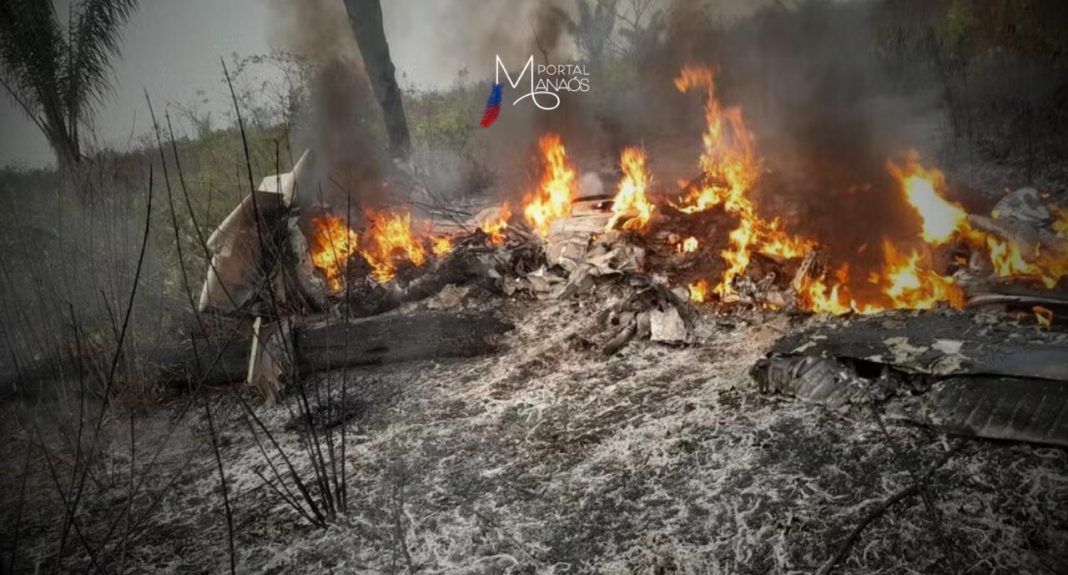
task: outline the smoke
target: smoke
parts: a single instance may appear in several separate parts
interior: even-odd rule
[[[873,2],[834,3],[816,0],[804,3],[795,10],[767,9],[740,26],[725,47],[727,74],[738,98],[744,102],[769,167],[778,175],[765,186],[762,205],[790,205],[778,213],[794,214],[789,228],[818,239],[828,249],[831,261],[851,262],[857,275],[851,283],[864,286],[865,271],[882,267],[880,244],[885,239],[894,243],[915,240],[917,219],[885,167],[890,159],[899,159],[906,150],[924,145],[926,133],[942,119],[930,94],[897,91],[877,53],[878,41],[873,23]],[[928,152],[926,162],[935,160]]]
[[[903,93],[893,85],[878,57],[871,2],[703,2],[699,0],[664,0],[652,3],[639,20],[626,2],[619,3],[610,65],[595,71],[590,93],[563,94],[560,108],[546,113],[528,105],[509,106],[492,130],[476,131],[471,148],[498,176],[502,198],[523,192],[517,174],[529,172],[531,152],[539,134],[558,131],[582,171],[611,169],[622,147],[641,144],[649,148],[652,169],[663,188],[695,176],[704,122],[699,97],[675,91],[672,80],[684,64],[717,67],[717,93],[725,105],[740,104],[769,170],[758,192],[760,205],[771,209],[767,216],[785,216],[787,228],[823,241],[838,261],[879,256],[876,248],[857,255],[858,247],[881,238],[904,238],[916,221],[886,171],[886,162],[910,147],[931,148],[928,136],[943,118],[932,93]],[[268,0],[278,16],[278,35],[289,49],[316,62],[310,118],[298,135],[319,155],[319,174],[360,190],[378,189],[384,143],[376,131],[378,109],[367,82],[343,6],[335,0]],[[496,55],[514,67],[533,55],[537,63],[582,61],[575,42],[577,12],[573,2],[451,0],[430,7],[403,2],[387,7],[386,24],[392,47],[418,44],[420,61],[471,63],[473,78],[492,79]],[[434,38],[414,38],[402,30],[416,18],[433,20]],[[485,96],[479,93],[472,96],[472,123]]]
[[[301,185],[305,202],[316,201],[320,191],[329,198],[339,200],[342,194],[351,194],[355,201],[365,200],[374,201],[383,174],[384,148],[383,136],[376,131],[379,124],[378,108],[343,4],[337,0],[267,0],[276,17],[275,38],[282,48],[306,59],[312,68],[309,107],[294,137],[297,149],[306,148],[313,151],[313,167]]]
[[[717,94],[723,104],[741,106],[748,127],[754,132],[765,171],[756,191],[758,209],[766,218],[781,217],[787,230],[818,240],[829,252],[830,261],[853,263],[854,285],[863,285],[866,271],[882,267],[881,241],[906,242],[916,237],[917,218],[887,171],[887,162],[911,148],[919,148],[928,166],[935,163],[931,152],[939,146],[930,136],[945,121],[932,90],[901,90],[880,60],[874,22],[876,3],[815,0],[791,3],[771,3],[754,10],[717,11],[696,0],[678,0],[673,3],[660,43],[639,57],[655,86],[669,86],[682,65],[705,65],[717,69]],[[669,88],[649,88],[646,92],[644,122],[652,140],[657,129],[694,143],[687,151],[667,143],[665,153],[695,160],[704,123],[694,94],[672,94]],[[696,175],[696,162],[671,162],[672,178],[688,179]]]

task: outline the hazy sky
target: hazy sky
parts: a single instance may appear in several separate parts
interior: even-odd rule
[[[277,34],[283,27],[271,5],[288,1],[303,8],[302,0],[141,0],[139,9],[125,30],[122,57],[116,64],[115,97],[99,110],[94,126],[103,146],[122,149],[131,139],[147,133],[150,124],[144,97],[145,88],[162,109],[164,102],[192,103],[198,91],[204,91],[216,118],[229,110],[229,97],[221,78],[220,55],[229,61],[232,52],[241,57],[268,53],[287,44]],[[531,38],[531,12],[542,0],[382,0],[386,33],[400,81],[407,86],[441,86],[455,81],[460,70],[467,69],[471,79],[488,78],[493,74],[495,54],[525,57]],[[54,162],[53,154],[39,131],[6,96],[0,91],[0,166],[14,164],[38,167]],[[708,3],[722,15],[750,12],[772,0],[717,0]],[[61,15],[66,14],[71,0],[54,0]],[[653,0],[652,9],[666,9],[673,0]],[[558,0],[556,4],[571,9],[573,0]]]
[[[228,100],[219,62],[220,56],[265,54],[276,44],[271,37],[278,24],[265,0],[142,0],[141,7],[125,30],[122,58],[116,65],[115,98],[100,110],[95,123],[98,135],[106,146],[123,148],[133,133],[135,137],[146,132],[149,124],[143,91],[146,87],[155,101],[192,102],[198,89],[203,91],[219,110]],[[465,41],[469,31],[443,24],[444,16],[471,4],[471,0],[383,0],[386,29],[397,69],[407,75],[407,82],[423,85],[446,83],[455,78],[457,71],[468,64],[469,50],[457,50],[452,44]],[[5,95],[0,100],[0,165],[19,164],[34,167],[54,162],[52,152],[38,130]],[[485,8],[490,12],[509,9],[510,1]]]

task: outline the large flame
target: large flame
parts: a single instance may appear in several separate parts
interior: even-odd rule
[[[888,169],[899,183],[909,204],[915,209],[922,221],[921,238],[930,245],[939,245],[957,236],[975,249],[986,251],[995,274],[999,277],[1037,280],[1051,290],[1068,272],[1068,262],[1054,254],[1045,253],[1037,248],[1025,250],[1018,244],[975,229],[969,224],[967,214],[962,207],[943,198],[947,187],[943,173],[935,168],[925,168],[919,162],[919,158],[915,151],[909,151],[904,167],[888,162]],[[1060,232],[1057,226],[1063,224],[1059,220],[1054,223],[1054,232]]]
[[[852,298],[843,283],[838,283],[828,286],[823,276],[810,281],[804,288],[799,295],[801,302],[801,307],[819,313],[827,313],[839,315],[855,311],[856,303]]]
[[[566,151],[558,135],[550,133],[540,138],[539,143],[543,164],[543,175],[537,190],[527,196],[524,214],[531,226],[543,237],[548,237],[553,221],[570,216],[573,200],[577,192],[577,177],[576,172],[569,162]]]
[[[960,309],[964,307],[964,292],[951,278],[942,276],[931,270],[930,261],[919,251],[913,251],[908,255],[901,255],[892,243],[885,241],[883,247],[886,270],[882,278],[873,275],[872,282],[883,284],[883,292],[891,299],[891,307],[895,309],[931,309],[944,302],[953,308]]]
[[[740,109],[736,107],[722,108],[716,97],[713,71],[708,69],[686,67],[675,81],[680,92],[702,87],[706,95],[705,107],[706,131],[703,135],[704,150],[700,160],[703,175],[698,186],[693,186],[676,206],[683,213],[693,213],[719,206],[738,219],[738,226],[728,234],[729,246],[720,253],[727,267],[711,292],[721,297],[733,292],[733,281],[747,270],[754,252],[785,258],[799,258],[816,247],[816,241],[786,234],[778,220],[767,221],[758,215],[749,193],[760,176],[761,162],[755,150],[755,139],[746,126]],[[879,288],[870,301],[858,301],[849,288],[849,269],[847,265],[840,266],[832,280],[825,276],[801,282],[799,300],[802,307],[816,311],[838,314],[851,312],[869,313],[892,308],[927,309],[943,303],[956,307],[963,306],[963,293],[953,281],[934,272],[925,250],[914,250],[902,256],[891,242],[884,242],[882,268],[868,279]],[[906,199],[919,212],[923,227],[919,236],[927,243],[945,243],[957,232],[969,233],[966,211],[943,198],[945,180],[940,170],[923,168],[913,153],[903,167],[890,163],[887,167],[900,183]]]
[[[715,93],[714,73],[711,69],[698,67],[684,67],[675,81],[676,88],[681,92],[687,92],[693,89],[704,89],[706,96],[704,111],[707,127],[702,137],[704,149],[700,159],[700,165],[704,178],[703,184],[690,191],[676,207],[687,213],[703,211],[720,204],[727,204],[729,209],[743,200],[759,175],[760,163],[755,154],[755,138],[746,126],[740,108],[734,107],[722,108]]]
[[[711,290],[720,297],[733,292],[733,281],[748,268],[753,251],[785,257],[799,257],[813,247],[813,242],[790,236],[782,231],[778,221],[767,222],[757,215],[755,207],[748,195],[759,176],[761,163],[755,152],[755,138],[745,125],[741,109],[737,107],[722,108],[715,94],[714,72],[707,68],[685,67],[675,81],[678,90],[684,92],[694,89],[704,89],[706,97],[704,110],[707,128],[702,137],[704,149],[699,162],[703,173],[700,185],[690,191],[676,206],[681,212],[693,214],[722,204],[725,211],[737,217],[739,221],[737,228],[730,232],[728,248],[722,251],[721,255],[727,267],[719,281]]]
[[[622,228],[632,230],[641,230],[647,227],[651,218],[654,206],[646,196],[646,191],[651,179],[646,168],[646,157],[644,151],[638,148],[625,148],[621,155],[620,162],[623,173],[613,204],[613,212],[606,226],[606,231],[614,229],[618,222],[626,218]]]
[[[813,278],[801,273],[793,286],[801,309],[836,314],[877,312],[890,309],[931,309],[939,306],[964,307],[964,293],[953,277],[943,276],[933,265],[932,254],[942,245],[957,241],[988,257],[995,274],[1004,278],[1029,278],[1052,288],[1068,274],[1068,259],[1042,245],[1024,246],[972,227],[964,207],[946,199],[948,187],[944,174],[936,168],[922,164],[918,153],[909,150],[900,162],[888,161],[887,167],[906,203],[915,210],[920,225],[906,237],[882,238],[882,258],[873,269],[851,270],[849,263],[825,262],[804,265],[826,270]],[[672,205],[685,215],[718,208],[738,222],[727,236],[727,247],[719,253],[726,267],[718,278],[702,279],[688,285],[691,300],[699,302],[734,294],[735,281],[748,271],[754,252],[781,259],[797,259],[814,251],[819,242],[787,232],[779,219],[764,219],[757,211],[752,192],[763,170],[754,139],[739,107],[723,107],[717,99],[714,70],[686,66],[674,82],[680,92],[703,91],[706,128],[702,135],[701,178],[683,186],[686,192]],[[422,267],[430,254],[441,256],[453,249],[449,238],[414,234],[409,212],[368,212],[369,228],[358,237],[337,217],[316,218],[311,250],[313,264],[321,270],[331,290],[340,289],[345,261],[358,252],[371,266],[373,276],[382,283],[392,280],[402,262]],[[577,192],[577,174],[558,135],[550,133],[539,139],[542,170],[539,185],[524,198],[523,217],[537,233],[546,238],[556,220],[569,217]],[[641,232],[648,231],[655,208],[647,194],[652,179],[643,149],[626,147],[619,158],[622,173],[606,230],[621,228]],[[504,232],[512,216],[509,204],[503,204],[497,214],[477,223],[495,245],[504,242]],[[684,255],[707,250],[706,237],[671,237],[675,250]],[[1068,211],[1051,205],[1053,233],[1062,238],[1068,237]]]
[[[313,231],[310,248],[310,256],[312,263],[323,275],[329,290],[335,292],[341,290],[343,274],[347,260],[358,251],[358,235],[348,227],[342,218],[331,215],[312,218]]]
[[[837,314],[853,312],[865,314],[892,309],[930,309],[944,304],[957,309],[964,306],[964,293],[952,278],[941,275],[934,270],[929,250],[914,247],[904,254],[894,242],[884,238],[882,246],[883,259],[881,268],[868,274],[869,283],[876,286],[877,290],[863,290],[868,296],[859,299],[850,288],[850,271],[847,264],[836,270],[834,283],[822,277],[805,282],[798,296],[802,307],[818,312]],[[967,239],[979,237],[969,226],[966,212],[958,205],[948,201],[943,197],[946,187],[944,175],[937,169],[923,166],[916,152],[910,150],[903,165],[889,161],[886,167],[901,189],[904,200],[916,210],[921,222],[916,239],[906,243],[934,246],[947,242],[958,235]]]
[[[369,220],[370,228],[364,238],[368,240],[360,252],[372,268],[372,275],[382,284],[395,278],[397,266],[403,262],[409,262],[418,267],[423,265],[428,257],[422,242],[413,235],[410,212],[380,212],[368,210],[367,215]]]
[[[824,277],[809,280],[799,292],[800,307],[816,312],[838,315],[853,312],[863,314],[870,314],[892,309],[932,309],[944,305],[960,310],[964,305],[964,292],[951,277],[942,276],[933,270],[928,256],[924,250],[912,250],[907,255],[900,252],[896,246],[888,240],[883,240],[883,267],[881,271],[870,273],[868,281],[878,287],[878,294],[866,299],[857,299],[849,288],[849,265],[844,265],[835,273],[835,282],[830,282]]]
[[[365,215],[369,227],[359,236],[347,226],[342,218],[330,215],[311,219],[313,230],[309,253],[312,263],[323,274],[330,292],[341,290],[343,273],[347,262],[351,257],[359,255],[370,265],[372,277],[383,284],[394,279],[398,266],[407,262],[419,268],[426,263],[430,253],[439,257],[448,254],[453,248],[451,239],[443,236],[431,236],[429,223],[424,232],[414,233],[411,215],[406,211],[380,211],[366,210]]]
[[[970,229],[965,211],[960,205],[947,201],[943,196],[947,187],[944,174],[936,168],[926,168],[920,164],[918,154],[914,151],[909,151],[904,166],[899,166],[892,161],[888,162],[887,167],[892,176],[897,180],[908,202],[917,212],[922,222],[921,238],[931,244],[940,244],[949,241],[956,232],[968,233]]]

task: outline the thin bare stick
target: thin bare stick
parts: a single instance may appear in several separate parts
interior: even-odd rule
[[[164,177],[165,189],[167,193],[168,202],[178,259],[178,263],[184,287],[190,307],[201,333],[207,333],[192,294],[192,290],[185,264],[184,252],[182,245],[170,181],[159,125],[156,118],[150,97],[146,89],[144,93],[151,117]]]
[[[19,541],[23,506],[25,499],[25,495],[27,480],[30,468],[30,459],[32,451],[32,444],[27,442],[20,483],[19,496],[16,508],[15,519],[14,532],[11,545],[9,567],[8,572],[13,574],[17,572],[15,568],[18,557],[18,545]]]
[[[955,447],[947,451],[915,482],[897,492],[872,509],[838,546],[836,553],[825,562],[816,573],[816,575],[827,575],[833,571],[839,563],[847,557],[856,541],[867,527],[879,518],[890,508],[902,501],[918,494],[924,489],[937,470],[946,464],[962,447],[963,443],[959,443]]]
[[[144,231],[133,282],[115,352],[112,358],[100,408],[94,428],[93,442],[86,460],[91,461],[99,444],[100,431],[103,425],[104,418],[110,403],[110,396],[115,377],[115,373],[129,327],[129,323],[141,275],[151,227],[151,214],[153,195],[153,170],[150,164],[149,171],[148,192]],[[74,521],[88,475],[87,470],[82,473],[76,493],[65,517],[64,522]],[[62,540],[59,557],[62,558]]]
[[[209,428],[209,432],[222,488],[222,494],[227,524],[230,566],[231,575],[236,573],[236,558],[232,512],[229,500],[227,484],[216,431],[209,401],[208,394],[203,394],[205,412]]]

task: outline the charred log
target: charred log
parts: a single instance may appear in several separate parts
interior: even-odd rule
[[[293,326],[293,358],[285,358],[301,375],[349,366],[374,365],[420,360],[476,356],[493,352],[497,347],[497,337],[513,328],[510,324],[488,316],[475,317],[438,313],[424,313],[404,316],[381,316],[345,322],[324,323]],[[216,338],[166,346],[145,354],[145,360],[159,385],[182,388],[199,384],[220,385],[246,380],[253,340],[249,335],[236,338]],[[0,388],[8,395],[15,389],[29,389],[45,381],[62,377],[76,377],[79,372],[92,377],[96,358],[75,358],[61,362],[43,363],[36,369],[23,368],[0,374]]]

